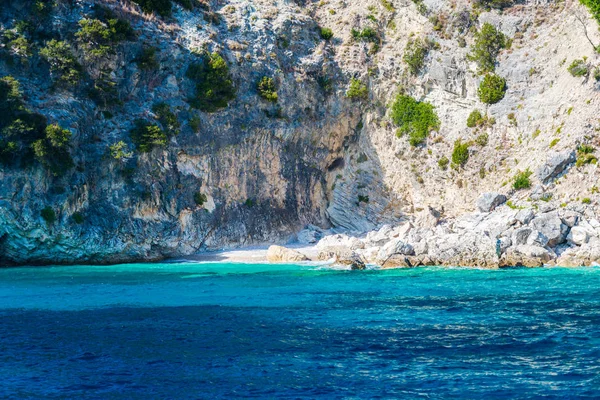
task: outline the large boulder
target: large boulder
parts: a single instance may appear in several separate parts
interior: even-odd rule
[[[506,202],[507,199],[505,195],[497,193],[483,193],[478,199],[476,203],[477,208],[481,212],[490,212],[500,205]]]
[[[353,250],[361,249],[365,248],[365,243],[359,239],[355,237],[342,234],[337,234],[333,235],[329,235],[324,237],[317,243],[316,248],[320,250],[325,248],[332,247],[347,247]]]
[[[582,226],[575,226],[570,230],[567,240],[571,243],[580,246],[588,242],[593,233],[589,231],[589,230]]]
[[[267,260],[270,262],[296,262],[307,261],[310,259],[303,254],[297,251],[277,245],[273,245],[268,248],[267,255]]]
[[[564,242],[566,239],[569,229],[558,216],[551,214],[547,214],[536,217],[532,220],[529,225],[536,230],[537,230],[548,239],[547,245],[550,247],[554,247]]]
[[[415,255],[414,250],[412,246],[401,239],[397,238],[390,241],[383,246],[378,253],[377,259],[380,264],[383,264],[388,259],[394,255]]]
[[[600,240],[596,237],[591,237],[588,242],[583,244],[580,246],[576,246],[569,248],[563,252],[555,263],[560,266],[570,267],[598,265],[600,262]]]
[[[546,184],[564,172],[568,166],[576,161],[576,155],[574,151],[567,150],[565,151],[552,153],[547,159],[545,163],[536,170],[536,175],[540,181]]]
[[[518,245],[509,247],[500,259],[500,266],[513,266],[536,267],[542,266],[547,263],[553,260],[555,256],[552,252],[543,247],[531,245]]]
[[[341,246],[333,246],[321,248],[318,254],[318,259],[323,261],[327,261],[332,260],[337,264],[350,266],[352,270],[364,270],[366,266],[360,255],[355,252],[351,249],[347,247]]]
[[[498,265],[497,240],[484,235],[468,232],[460,232],[434,236],[427,239],[428,247],[428,256],[434,264],[448,266],[473,266],[485,268],[496,268]]]
[[[316,243],[321,239],[322,235],[322,230],[317,227],[312,226],[308,226],[308,227],[304,229],[297,233],[297,241],[302,244],[312,244]]]
[[[442,215],[436,210],[429,206],[426,207],[426,208],[420,211],[416,214],[415,221],[415,225],[421,228],[435,228],[438,224]]]

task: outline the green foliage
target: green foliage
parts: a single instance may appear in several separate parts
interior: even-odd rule
[[[47,43],[45,47],[40,50],[40,54],[50,65],[50,72],[56,81],[67,86],[75,86],[80,82],[82,75],[82,70],[81,65],[77,62],[70,46],[66,41],[59,41],[52,39]]]
[[[84,218],[83,214],[79,212],[76,212],[72,214],[72,218],[75,223],[79,225],[84,223]]]
[[[49,225],[53,224],[57,219],[55,211],[49,206],[47,206],[41,210],[40,213],[41,216],[46,222]]]
[[[453,150],[452,155],[452,163],[457,166],[464,166],[467,162],[469,158],[469,143],[463,143],[460,139],[455,141]]]
[[[598,160],[596,156],[593,153],[595,152],[595,148],[591,145],[583,144],[578,147],[577,152],[577,156],[576,167],[580,167],[587,164],[596,164]]]
[[[504,97],[506,89],[506,80],[498,75],[492,74],[487,74],[481,82],[478,89],[478,94],[480,99],[483,103],[490,104],[494,104],[502,100]]]
[[[346,93],[346,97],[353,99],[367,99],[369,92],[367,86],[358,79],[352,78],[350,82],[350,85]]]
[[[502,9],[513,6],[516,2],[515,0],[476,0],[475,3],[478,6],[483,8],[487,10],[492,9]]]
[[[220,109],[227,107],[229,102],[235,98],[235,91],[226,61],[218,54],[218,53],[206,54],[200,64],[191,64],[186,73],[187,77],[196,83],[196,93],[195,98],[189,100],[191,106],[206,112],[214,112]]]
[[[333,89],[333,83],[332,79],[325,75],[319,75],[317,78],[317,84],[318,82],[320,88],[326,93],[330,93]]]
[[[177,116],[166,103],[157,103],[152,107],[152,111],[157,115],[159,121],[163,128],[166,132],[169,137],[179,134],[181,125],[178,120]]]
[[[513,180],[513,185],[512,185],[515,190],[527,189],[531,187],[531,184],[530,177],[533,173],[528,169],[527,169],[516,174]]]
[[[203,207],[203,206],[207,201],[208,199],[206,195],[200,192],[195,192],[193,198],[194,196],[194,201],[199,207]]]
[[[484,117],[483,116],[479,110],[476,109],[472,111],[467,120],[467,127],[471,128],[476,127],[482,125],[484,121]]]
[[[440,126],[440,121],[434,110],[434,107],[429,103],[416,101],[415,99],[407,95],[399,94],[392,106],[391,113],[391,117],[394,123],[399,127],[397,136],[401,136],[405,134],[409,134],[409,142],[412,146],[416,146],[424,142],[428,136],[430,131],[435,130],[439,130]]]
[[[351,34],[354,39],[358,41],[375,42],[379,41],[379,36],[377,32],[372,28],[370,27],[366,27],[365,29],[359,30],[353,28],[351,31]]]
[[[575,77],[580,77],[587,76],[589,72],[589,69],[587,63],[582,59],[578,59],[573,61],[567,69],[570,74]]]
[[[201,125],[201,118],[195,115],[189,121],[189,125],[192,130],[194,133],[198,133],[200,131]]]
[[[447,170],[449,162],[449,160],[446,156],[442,156],[438,161],[438,165],[440,169],[445,170]]]
[[[599,24],[600,24],[600,0],[580,0],[580,3],[588,7],[589,11]]]
[[[33,54],[32,49],[32,45],[19,29],[11,29],[9,30],[5,30],[0,37],[2,42],[8,50],[10,54],[19,58],[26,61]]]
[[[154,47],[144,47],[138,57],[134,60],[137,64],[138,68],[144,71],[152,71],[156,70],[161,66],[157,59],[156,54],[158,49]]]
[[[560,138],[556,138],[552,140],[549,145],[549,148],[553,148],[554,146],[560,142]]]
[[[366,204],[369,203],[369,196],[367,195],[358,195],[358,204],[362,203],[361,202]]]
[[[128,159],[133,156],[133,152],[130,152],[127,144],[123,141],[119,141],[109,146],[109,151],[111,158],[119,161]]]
[[[149,152],[156,147],[162,147],[166,145],[168,138],[167,134],[163,131],[158,126],[141,119],[136,119],[134,122],[134,126],[130,131],[130,133],[132,140],[140,152]]]
[[[109,19],[105,22],[98,19],[89,19],[85,18],[79,21],[80,28],[75,34],[81,47],[85,52],[86,58],[92,61],[103,58],[114,52],[114,45],[123,40],[131,39],[135,36],[131,27],[126,21],[114,18]]]
[[[328,40],[332,39],[334,35],[332,30],[329,28],[320,28],[320,37],[323,39],[328,41]]]
[[[584,204],[591,204],[591,199],[589,198],[584,198],[580,201]]]
[[[163,17],[170,17],[172,14],[172,5],[171,0],[133,0],[140,6],[144,12],[149,13],[156,13]]]
[[[487,133],[483,133],[479,135],[478,135],[475,141],[476,144],[482,147],[486,146],[488,144],[488,140],[489,138]]]
[[[276,87],[274,79],[269,77],[264,76],[258,81],[257,85],[257,89],[258,93],[262,98],[266,100],[274,103],[278,101],[277,87]]]
[[[72,134],[69,130],[61,128],[58,124],[51,124],[46,127],[45,132],[45,137],[34,141],[31,146],[36,160],[46,167],[53,175],[58,176],[62,175],[75,166],[69,151],[70,142]]]
[[[505,35],[489,23],[484,23],[480,31],[475,34],[475,42],[468,57],[471,61],[475,61],[478,65],[479,71],[481,73],[493,72],[495,69],[496,60],[499,53],[503,48],[506,48],[509,43]]]
[[[403,61],[408,65],[409,70],[411,74],[416,75],[420,72],[424,65],[425,61],[430,49],[430,42],[426,39],[416,38],[418,39],[410,39],[407,44],[403,57]]]

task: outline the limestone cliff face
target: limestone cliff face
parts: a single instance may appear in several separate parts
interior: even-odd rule
[[[596,165],[568,166],[560,179],[543,182],[533,175],[533,189],[515,192],[509,187],[516,170],[538,170],[553,152],[575,151],[579,144],[597,141],[599,88],[593,76],[577,79],[566,71],[572,60],[586,56],[591,65],[599,62],[582,29],[585,25],[593,41],[600,42],[595,23],[576,2],[528,1],[502,11],[481,12],[475,19],[470,1],[425,0],[422,4],[403,0],[330,2],[241,0],[205,1],[190,11],[174,5],[172,18],[150,17],[129,1],[59,1],[43,23],[63,40],[72,39],[79,19],[93,14],[92,5],[101,4],[130,22],[138,38],[120,42],[102,66],[86,65],[86,79],[93,80],[104,68],[114,85],[119,104],[99,106],[82,89],[66,90],[53,86],[47,67],[34,50],[29,60],[16,62],[4,43],[0,76],[11,75],[19,81],[28,107],[73,132],[71,151],[76,166],[58,178],[37,163],[25,168],[0,165],[0,259],[2,263],[122,262],[180,256],[205,250],[284,241],[308,224],[362,231],[406,218],[430,206],[450,217],[472,211],[479,193],[493,191],[505,193],[516,205],[537,203],[541,198],[594,213],[596,202]],[[487,20],[514,39],[511,48],[500,53],[497,73],[506,78],[508,90],[503,101],[488,107],[478,102],[477,87],[481,78],[467,57],[473,30]],[[188,100],[194,94],[194,83],[185,76],[189,65],[198,61],[199,48],[221,54],[229,64],[237,98],[219,112],[207,113],[189,107]],[[154,121],[153,105],[162,101],[172,107],[183,127],[166,145],[123,161],[107,156],[107,146],[122,140],[133,147],[129,132],[136,117]],[[411,147],[406,138],[398,138],[387,108],[402,86],[409,95],[434,105],[442,125],[422,146]],[[487,129],[488,144],[470,147],[470,158],[464,168],[441,170],[437,161],[443,156],[450,157],[455,139],[473,140],[477,134],[466,126],[466,118],[475,107],[495,118],[497,124]],[[428,55],[421,73],[411,77],[402,58],[410,34],[429,37],[440,45]],[[27,2],[9,1],[0,11],[0,26],[5,32],[31,13]],[[159,69],[143,72],[134,61],[144,46],[156,46]],[[279,90],[277,104],[258,97],[256,84],[264,76],[273,77]],[[345,96],[352,77],[368,85],[368,98],[356,101]],[[377,42],[352,39],[351,31],[369,26],[378,32]],[[47,206],[56,211],[57,221],[49,225],[39,214]],[[335,35],[330,41],[320,38],[319,27],[330,27]],[[198,192],[207,197],[200,206],[193,199]],[[83,215],[83,221],[74,222],[73,214]],[[80,48],[74,46],[77,57],[84,60]],[[591,204],[581,205],[583,197],[591,198]]]

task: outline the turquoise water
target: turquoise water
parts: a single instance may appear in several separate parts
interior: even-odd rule
[[[426,398],[487,399],[543,398],[548,399],[599,398],[600,388],[600,269],[533,269],[491,270],[425,268],[383,271],[340,271],[315,266],[175,263],[92,267],[18,268],[0,269],[0,398],[71,399],[356,398]]]

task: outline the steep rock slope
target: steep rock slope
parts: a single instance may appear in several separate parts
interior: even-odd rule
[[[598,87],[593,71],[598,59],[584,32],[600,44],[595,23],[577,2],[531,1],[489,11],[468,1],[383,1],[375,0],[339,2],[263,1],[210,1],[173,4],[171,16],[144,13],[136,2],[108,1],[7,2],[0,12],[3,34],[0,76],[12,76],[20,83],[24,106],[72,133],[69,150],[74,166],[58,173],[48,168],[48,157],[36,151],[32,161],[24,162],[20,154],[0,166],[0,258],[3,263],[114,262],[179,256],[207,249],[284,241],[307,224],[361,231],[414,216],[431,207],[447,218],[473,211],[480,192],[497,191],[507,194],[514,206],[541,207],[548,201],[594,214],[597,199],[595,163],[572,164],[570,155],[586,144],[588,161],[593,161],[597,127]],[[468,56],[477,33],[487,21],[513,40],[497,57],[496,73],[506,79],[506,94],[500,102],[488,106],[479,102],[477,89],[483,76]],[[236,95],[225,107],[208,112],[191,107],[198,81],[189,74],[190,66],[202,64],[212,54],[219,54],[227,64]],[[405,136],[398,137],[390,108],[398,92],[434,106],[440,127],[416,147]],[[52,39],[68,43],[79,79],[67,85],[43,53]],[[133,32],[120,28],[121,37],[82,36],[82,18],[110,26],[111,19],[129,24]],[[145,152],[133,130],[137,118],[169,134]],[[412,74],[404,58],[408,42],[420,37],[430,48],[417,72]],[[469,144],[467,163],[443,169],[440,159],[452,159],[453,146],[458,139]],[[516,171],[536,171],[549,162],[548,173],[531,174],[529,189],[511,189]],[[468,128],[466,122],[474,108],[496,120],[494,125]],[[589,71],[582,77],[571,76],[566,67],[583,56]],[[272,79],[272,85],[259,86],[263,78]]]

